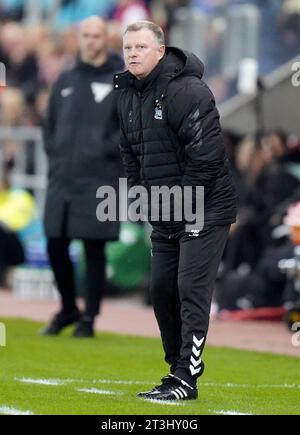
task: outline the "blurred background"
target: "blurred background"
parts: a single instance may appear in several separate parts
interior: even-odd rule
[[[78,53],[77,38],[78,23],[87,16],[95,14],[106,18],[109,22],[111,50],[121,51],[122,30],[131,22],[141,19],[151,19],[164,28],[169,45],[175,45],[197,54],[205,64],[205,80],[212,89],[220,110],[225,142],[238,189],[239,213],[237,224],[233,226],[219,273],[214,308],[219,318],[285,320],[289,325],[300,318],[300,242],[294,231],[300,224],[300,214],[297,204],[300,199],[300,130],[299,113],[300,79],[294,78],[300,63],[300,0],[294,0],[118,0],[0,0],[0,60],[1,64],[0,99],[0,286],[20,297],[39,299],[56,298],[52,276],[45,251],[45,242],[41,221],[45,193],[47,169],[42,140],[41,127],[52,84],[63,70],[73,66]],[[140,293],[145,303],[150,303],[147,293],[150,255],[149,228],[128,222],[122,225],[119,241],[107,244],[108,265],[107,274],[111,284],[109,296]],[[76,266],[79,294],[84,263],[80,242],[72,244],[72,255]],[[6,82],[2,81],[4,66]]]

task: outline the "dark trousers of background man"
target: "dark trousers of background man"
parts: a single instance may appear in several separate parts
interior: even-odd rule
[[[63,312],[67,315],[73,313],[76,308],[76,288],[74,268],[69,251],[69,247],[72,240],[66,236],[68,228],[69,204],[65,204],[61,233],[61,236],[57,238],[51,237],[47,239],[48,256],[49,260],[61,298]],[[82,239],[84,246],[86,263],[85,286],[84,299],[85,297],[85,309],[84,313],[85,317],[93,321],[96,315],[99,313],[101,301],[106,289],[106,281],[105,266],[106,262],[105,253],[105,247],[106,241],[99,239]]]
[[[219,266],[228,236],[230,225],[224,226],[207,226],[196,236],[183,232],[171,237],[154,230],[151,235],[152,245],[152,262],[151,285],[150,291],[155,314],[160,329],[166,362],[171,365],[171,373],[191,384],[195,384],[197,378],[203,371],[203,361],[198,367],[199,357],[203,352],[209,324],[209,319],[212,296]]]
[[[85,299],[86,308],[84,315],[92,319],[99,313],[100,304],[104,294],[106,286],[105,271],[105,241],[101,240],[83,240],[86,260]],[[48,253],[50,264],[52,268],[56,282],[58,290],[61,296],[63,311],[67,314],[72,313],[76,308],[75,300],[76,296],[76,287],[75,282],[74,267],[69,254],[69,247],[71,240],[62,236],[61,238],[48,238]]]

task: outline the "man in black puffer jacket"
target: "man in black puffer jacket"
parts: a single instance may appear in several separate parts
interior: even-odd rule
[[[62,308],[42,332],[48,335],[56,335],[67,325],[79,322],[74,332],[74,337],[91,337],[94,333],[93,328],[94,320],[99,311],[100,304],[105,288],[105,245],[107,241],[118,239],[119,229],[119,222],[98,222],[96,215],[97,202],[96,195],[97,189],[103,185],[117,188],[121,165],[121,161],[118,148],[119,140],[119,122],[117,110],[117,97],[113,91],[112,76],[124,66],[120,55],[108,52],[108,31],[106,23],[98,17],[89,17],[81,23],[79,33],[80,57],[74,68],[62,73],[54,85],[51,94],[44,127],[44,142],[49,164],[49,176],[44,219],[49,259],[62,300]],[[75,301],[75,287],[73,266],[69,253],[69,246],[72,239],[82,239],[86,256],[85,311],[81,317]]]
[[[198,201],[196,188],[202,186],[204,190],[204,226],[190,219],[175,219],[176,202],[171,206],[170,221],[153,219],[152,211],[149,215],[149,220],[152,225],[152,262],[151,295],[156,317],[160,328],[166,361],[170,364],[170,374],[162,379],[162,384],[148,392],[140,393],[139,397],[162,400],[197,399],[197,378],[203,373],[204,367],[201,357],[207,335],[212,294],[218,268],[230,228],[236,217],[236,196],[222,139],[218,112],[211,92],[202,80],[203,65],[197,57],[180,49],[169,47],[165,48],[163,31],[156,25],[149,22],[139,22],[129,25],[124,35],[123,51],[128,71],[115,75],[114,85],[116,90],[120,90],[119,109],[121,124],[120,148],[130,187],[142,185],[149,192],[164,185],[170,188],[176,186],[192,188],[191,201],[195,207]],[[159,218],[164,216],[161,210],[163,203],[159,201]]]

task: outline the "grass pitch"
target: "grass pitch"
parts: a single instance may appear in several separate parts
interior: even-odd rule
[[[207,369],[199,382],[199,397],[197,401],[162,404],[146,402],[136,397],[137,393],[158,384],[162,376],[168,373],[168,367],[163,361],[163,355],[160,340],[103,333],[99,333],[95,339],[75,339],[70,336],[72,330],[67,330],[59,337],[39,337],[38,332],[42,325],[38,323],[16,319],[1,319],[7,330],[7,347],[0,347],[0,414],[65,414],[156,415],[163,414],[174,415],[223,414],[300,414],[300,362],[298,358],[220,348],[207,347],[204,354]]]

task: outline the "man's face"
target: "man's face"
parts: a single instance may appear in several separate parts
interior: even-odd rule
[[[123,40],[123,47],[124,59],[129,72],[139,79],[144,78],[149,75],[163,57],[165,52],[165,46],[160,46],[151,30],[147,29],[142,29],[138,31],[130,31],[125,33]]]
[[[105,23],[94,20],[83,22],[80,29],[79,38],[80,53],[83,60],[88,62],[97,59],[101,54],[107,50],[107,29]]]

